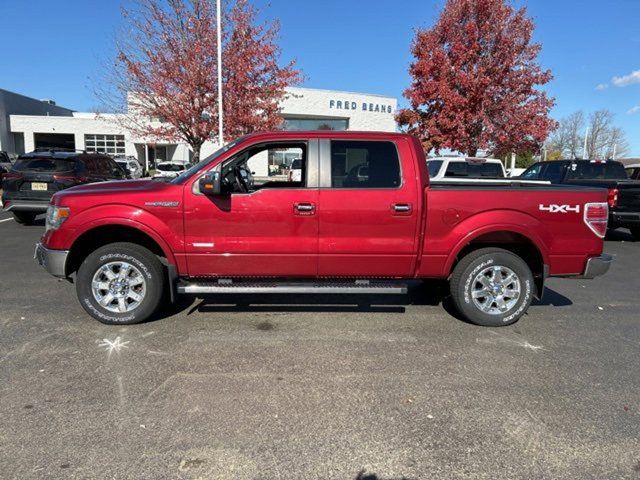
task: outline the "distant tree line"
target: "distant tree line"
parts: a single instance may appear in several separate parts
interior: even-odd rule
[[[586,134],[586,158],[593,159],[607,159],[624,157],[629,154],[629,146],[623,130],[614,125],[614,115],[611,111],[605,109],[594,112],[587,116],[581,110],[559,120],[559,126],[551,135],[546,146],[548,160],[583,158],[584,152]]]

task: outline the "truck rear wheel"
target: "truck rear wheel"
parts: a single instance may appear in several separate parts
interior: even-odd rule
[[[464,257],[454,269],[450,282],[450,287],[453,303],[461,314],[468,320],[477,325],[494,327],[510,325],[516,322],[525,314],[531,303],[533,297],[534,279],[530,268],[520,257],[506,250],[497,248],[485,248],[473,252]]]
[[[631,229],[630,227],[630,232],[635,242],[636,241],[640,241],[640,227],[632,227]]]
[[[161,302],[164,282],[163,268],[157,257],[147,249],[135,244],[122,242],[105,245],[88,255],[79,268],[76,280],[77,295],[82,306],[92,317],[105,324],[133,324],[142,322],[150,317],[157,309]]]

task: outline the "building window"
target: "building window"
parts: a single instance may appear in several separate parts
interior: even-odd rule
[[[85,134],[85,151],[104,153],[111,155],[125,155],[125,139],[124,135],[112,135],[90,134]]]
[[[348,130],[349,126],[349,122],[348,119],[333,119],[311,118],[285,118],[284,123],[284,130],[293,131],[329,130],[340,131]]]

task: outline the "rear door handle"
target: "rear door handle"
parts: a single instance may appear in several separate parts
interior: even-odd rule
[[[391,207],[392,213],[398,215],[410,215],[412,211],[412,205],[410,204],[393,204]]]
[[[315,212],[315,205],[312,203],[306,202],[302,202],[300,203],[296,203],[294,206],[294,213],[297,215],[313,215]]]

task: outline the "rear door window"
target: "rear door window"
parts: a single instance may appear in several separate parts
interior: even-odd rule
[[[331,188],[398,188],[401,184],[401,175],[399,158],[395,143],[382,141],[331,141]]]
[[[19,158],[13,166],[14,170],[20,171],[49,172],[65,172],[73,170],[75,165],[75,160],[59,159],[42,157],[40,158]]]

